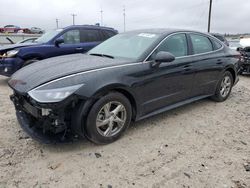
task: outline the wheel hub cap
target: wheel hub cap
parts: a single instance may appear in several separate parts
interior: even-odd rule
[[[127,116],[127,113],[125,107],[119,102],[115,101],[111,101],[103,106],[99,112],[97,116],[96,123],[97,130],[102,136],[109,137],[113,136],[120,132],[120,131],[123,127],[125,124]]]
[[[231,80],[229,76],[225,76],[222,81],[221,83],[220,92],[220,93],[222,97],[226,97],[229,93],[231,88],[231,84],[232,86]]]

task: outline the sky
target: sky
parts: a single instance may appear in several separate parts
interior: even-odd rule
[[[125,5],[126,13],[126,31],[130,30],[148,28],[171,28],[188,29],[206,32],[207,30],[209,0],[0,0],[0,27],[9,24],[17,25],[23,28],[38,27],[48,30],[56,29],[56,18],[59,19],[59,27],[64,27],[72,25],[72,13],[76,14],[75,21],[76,25],[101,23],[101,10],[103,10],[103,26],[113,27],[121,32],[124,30],[123,17],[123,8]],[[250,0],[213,0],[212,18],[211,25],[211,32],[222,33],[250,33],[250,26],[249,22],[250,14]]]

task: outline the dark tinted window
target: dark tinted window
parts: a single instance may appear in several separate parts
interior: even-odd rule
[[[214,50],[217,50],[221,48],[222,46],[223,45],[218,42],[219,41],[213,40],[214,46]]]
[[[172,53],[175,57],[177,57],[186,56],[188,51],[187,44],[186,35],[184,34],[176,34],[172,36],[171,36],[168,38],[157,48],[156,53],[160,51],[164,51]]]
[[[191,39],[193,46],[194,54],[206,53],[207,52],[213,51],[213,47],[211,42],[208,37],[202,36],[203,35],[194,34],[190,34]]]
[[[82,39],[83,42],[95,42],[102,41],[101,38],[100,34],[98,30],[90,29],[85,29],[81,31]]]
[[[70,30],[68,31],[62,35],[62,36],[64,40],[64,44],[75,44],[80,43],[80,31],[78,30]]]
[[[107,39],[115,35],[115,33],[111,31],[105,30],[101,31],[104,33],[105,39]]]

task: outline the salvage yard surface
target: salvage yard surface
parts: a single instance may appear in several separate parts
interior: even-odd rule
[[[250,76],[242,76],[238,84],[234,87],[231,95],[225,103],[217,103],[207,99],[196,102],[133,124],[121,139],[109,145],[98,146],[84,140],[62,145],[43,145],[29,138],[21,129],[16,120],[14,107],[9,99],[11,92],[7,85],[7,78],[0,76],[0,188],[5,187],[93,187],[101,188],[129,187],[180,187],[184,188],[191,187],[203,188],[226,187],[246,188],[250,187]]]

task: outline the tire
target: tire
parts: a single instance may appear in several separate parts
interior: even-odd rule
[[[24,67],[31,64],[36,62],[40,60],[37,59],[32,59],[25,61],[22,67]]]
[[[233,85],[233,78],[232,74],[228,71],[226,71],[223,75],[218,84],[216,90],[215,95],[211,98],[215,101],[218,102],[222,102],[226,100],[229,96],[231,92]],[[224,95],[223,93],[224,90]]]
[[[123,94],[116,92],[112,92],[102,97],[97,101],[93,104],[87,117],[86,123],[84,129],[86,132],[86,137],[91,141],[97,144],[107,144],[115,141],[120,138],[130,124],[132,115],[132,108],[130,102]]]

